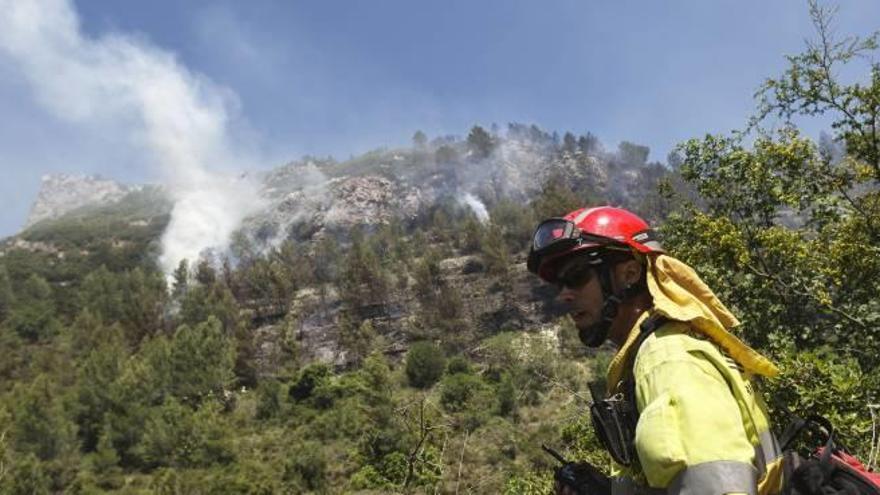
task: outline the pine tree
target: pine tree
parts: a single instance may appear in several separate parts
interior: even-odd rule
[[[414,343],[410,348],[406,356],[406,365],[405,369],[407,377],[411,386],[418,388],[428,388],[434,384],[442,375],[445,367],[445,358],[441,349],[429,342],[423,341]]]
[[[17,297],[18,301],[9,318],[9,326],[21,337],[32,342],[52,335],[58,331],[58,323],[55,319],[55,304],[52,295],[52,290],[46,280],[33,273],[25,282]]]
[[[133,345],[137,345],[147,336],[154,334],[163,329],[164,307],[168,296],[165,281],[162,274],[157,271],[150,271],[146,272],[140,268],[135,268],[124,276],[120,283],[122,295],[122,321],[128,342]]]
[[[14,297],[7,269],[6,269],[5,265],[0,265],[0,323],[8,317],[8,316],[14,303]]]
[[[417,130],[414,134],[412,138],[413,145],[416,149],[420,150],[425,148],[427,143],[427,136],[421,130]]]
[[[104,321],[110,323],[121,320],[123,307],[122,300],[123,294],[117,276],[109,271],[103,264],[100,268],[88,274],[83,281],[79,291],[80,306],[90,310]]]
[[[74,450],[74,426],[66,417],[62,410],[59,391],[46,375],[41,374],[30,384],[19,383],[13,391],[11,407],[13,423],[9,433],[16,450],[23,453],[32,453],[41,460],[48,460],[60,457]]]
[[[105,414],[116,406],[113,393],[113,385],[122,373],[124,359],[128,356],[122,342],[122,336],[110,334],[93,348],[79,365],[75,397],[76,397],[75,418],[83,450],[87,452],[93,451],[98,445],[99,437],[104,426]]]
[[[496,144],[491,135],[480,126],[476,125],[470,130],[467,140],[468,149],[476,159],[485,159],[492,153]]]
[[[172,293],[175,298],[182,296],[187,290],[189,283],[189,263],[186,259],[182,259],[173,273],[173,288]]]

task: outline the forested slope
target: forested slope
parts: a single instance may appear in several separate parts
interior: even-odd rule
[[[0,493],[381,493],[547,493],[555,461],[540,450],[541,443],[553,444],[567,456],[611,467],[599,450],[585,414],[587,381],[601,379],[610,349],[587,354],[568,319],[554,311],[552,290],[525,273],[524,258],[535,222],[585,204],[612,203],[628,207],[659,225],[666,249],[695,267],[743,322],[739,335],[781,365],[782,377],[760,384],[779,424],[786,420],[784,409],[825,414],[839,426],[844,444],[867,461],[872,451],[871,405],[880,394],[880,248],[880,67],[875,64],[857,85],[834,79],[835,67],[874,52],[874,39],[829,40],[824,12],[813,10],[821,40],[791,60],[788,72],[763,84],[755,118],[738,133],[705,136],[682,144],[666,165],[647,162],[647,149],[627,142],[607,153],[590,134],[554,136],[534,126],[510,125],[506,132],[474,126],[466,139],[414,137],[412,149],[378,151],[343,162],[309,159],[265,174],[277,208],[243,227],[228,254],[181,264],[169,282],[156,266],[159,237],[168,221],[170,205],[158,189],[141,189],[109,206],[80,209],[39,223],[2,244],[0,265]],[[288,223],[285,213],[309,194],[303,189],[291,190],[306,162],[349,193],[346,184],[377,184],[393,192],[402,184],[463,184],[461,176],[501,165],[508,183],[488,178],[472,191],[487,207],[488,219],[452,194],[434,194],[410,216],[404,203],[394,203],[382,221],[355,225],[331,223],[330,204]],[[831,134],[817,144],[801,135],[794,122],[818,115],[833,122]],[[525,154],[509,153],[512,143],[524,143],[543,174],[514,188]]]

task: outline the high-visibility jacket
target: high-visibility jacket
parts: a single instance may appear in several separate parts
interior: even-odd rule
[[[781,492],[781,454],[779,446],[771,431],[766,407],[754,389],[749,375],[714,343],[702,334],[692,331],[688,323],[669,320],[644,340],[637,353],[632,371],[635,384],[636,404],[640,413],[635,434],[635,444],[638,460],[632,474],[648,487],[636,488],[631,479],[621,478],[616,481],[614,493],[654,493],[716,495],[731,494],[769,495]],[[628,341],[620,350],[608,374],[617,379],[616,383],[609,382],[609,396],[621,392],[628,370],[614,369],[616,363],[632,362],[623,358],[634,341],[642,318],[636,325]]]

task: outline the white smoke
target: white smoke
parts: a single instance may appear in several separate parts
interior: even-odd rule
[[[477,219],[482,223],[489,221],[489,214],[486,207],[482,201],[471,193],[463,193],[458,199],[461,204],[465,205],[471,209],[477,217]]]
[[[274,219],[275,233],[263,243],[264,247],[263,252],[266,253],[270,250],[279,248],[283,242],[289,238],[291,227],[298,223],[311,220],[318,216],[320,212],[328,209],[333,200],[327,176],[310,160],[306,164],[287,168],[287,172],[291,175],[295,183],[295,190],[287,194],[272,210],[281,214]],[[274,177],[274,181],[284,182],[285,178]]]
[[[248,179],[234,179],[209,170],[229,170],[246,163],[231,144],[227,126],[235,101],[233,94],[181,65],[172,54],[135,37],[114,33],[92,38],[82,32],[77,14],[69,0],[0,0],[0,55],[4,54],[21,69],[41,104],[61,119],[106,130],[147,153],[150,161],[158,165],[175,201],[171,220],[162,240],[161,266],[167,274],[184,258],[194,261],[204,249],[212,247],[226,248],[231,234],[244,218],[260,207],[255,185]]]

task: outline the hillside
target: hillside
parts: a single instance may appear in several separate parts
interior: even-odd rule
[[[579,342],[573,324],[552,302],[556,291],[527,274],[523,262],[535,223],[586,204],[610,203],[630,208],[659,227],[666,250],[693,267],[742,321],[736,334],[780,365],[781,375],[759,383],[779,431],[791,412],[827,415],[850,450],[871,465],[876,446],[876,402],[880,394],[880,254],[880,139],[874,131],[880,111],[880,67],[875,67],[866,86],[803,77],[833,78],[811,44],[806,55],[790,58],[787,73],[762,85],[757,112],[745,132],[705,136],[682,143],[669,165],[648,162],[648,148],[625,142],[609,152],[591,135],[558,134],[515,123],[503,132],[474,125],[465,139],[414,134],[412,147],[376,150],[346,161],[306,158],[248,177],[258,182],[261,210],[245,218],[224,249],[206,249],[198,259],[182,260],[170,275],[157,266],[165,232],[177,213],[174,192],[159,186],[121,186],[87,179],[58,198],[49,187],[34,209],[40,219],[0,247],[0,493],[548,493],[555,461],[539,449],[542,443],[558,447],[567,458],[589,460],[605,471],[612,467],[594,437],[585,408],[587,382],[601,382],[612,349],[587,352]],[[833,122],[834,136],[817,145],[794,126],[763,126],[771,115],[810,117],[820,112]],[[836,63],[850,61],[874,45],[843,44],[823,47]]]

